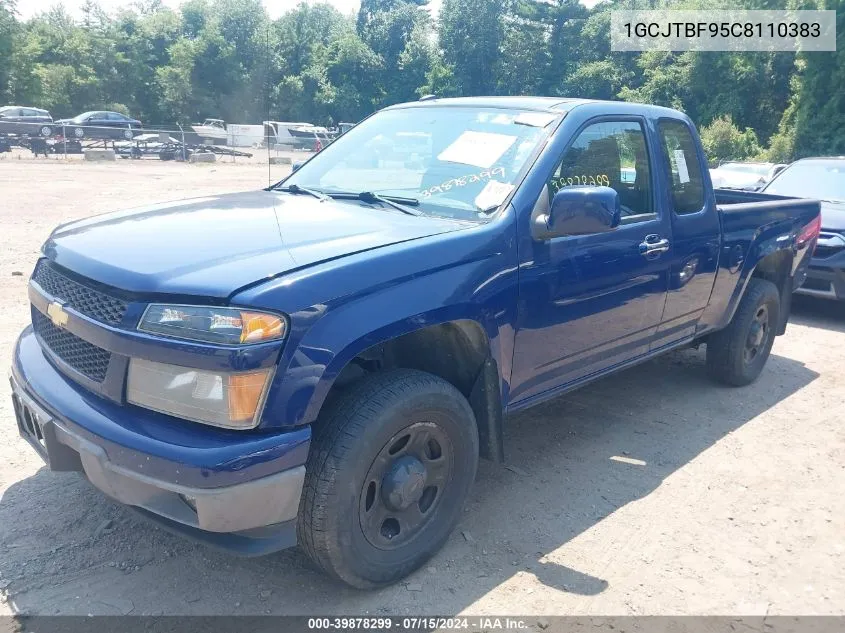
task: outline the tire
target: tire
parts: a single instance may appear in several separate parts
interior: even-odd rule
[[[122,134],[124,139],[127,140],[132,140],[134,137],[133,131],[130,129],[125,129]]]
[[[52,136],[53,131],[51,127],[47,125],[42,125],[39,129],[40,134],[41,136],[46,138]]]
[[[85,136],[85,132],[83,128],[74,128],[73,131],[74,136],[78,139],[80,139],[84,137]]]
[[[416,370],[397,370],[367,376],[328,405],[317,423],[306,467],[306,475],[298,516],[298,543],[310,559],[326,573],[358,589],[372,588],[393,583],[419,568],[444,544],[458,520],[476,473],[478,461],[478,435],[474,415],[466,399],[450,384],[436,376]]]
[[[780,316],[780,295],[776,287],[772,282],[757,278],[752,278],[732,320],[726,328],[710,336],[706,348],[706,361],[708,373],[715,381],[731,386],[745,386],[756,380],[760,374],[769,356],[774,340]]]

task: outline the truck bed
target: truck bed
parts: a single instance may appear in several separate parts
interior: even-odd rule
[[[722,220],[725,234],[770,227],[777,224],[783,233],[788,233],[790,228],[800,228],[810,223],[820,212],[820,202],[816,200],[803,199],[756,192],[725,189],[714,189],[718,211]]]
[[[727,212],[735,210],[741,210],[750,204],[757,205],[761,203],[768,203],[773,208],[778,208],[785,203],[789,206],[812,208],[818,206],[819,202],[815,200],[784,196],[755,191],[748,191],[729,189],[718,189],[714,189],[717,206]]]

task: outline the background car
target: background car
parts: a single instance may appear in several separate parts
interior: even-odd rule
[[[75,138],[108,139],[123,139],[130,140],[142,130],[142,122],[117,112],[103,111],[91,111],[80,114],[73,118],[57,120],[55,123],[57,127],[62,126],[66,137]]]
[[[746,162],[730,161],[721,164],[716,168],[710,170],[711,179],[715,188],[739,189],[744,190],[756,190],[763,186],[775,175],[786,166],[785,165],[763,162]]]
[[[48,111],[43,109],[23,106],[5,106],[0,109],[0,134],[8,134],[38,136],[47,137],[52,136],[54,129],[52,117]]]
[[[791,164],[769,183],[764,189],[765,193],[821,200],[821,232],[808,271],[808,276],[798,292],[824,298],[845,301],[845,157],[804,158]]]

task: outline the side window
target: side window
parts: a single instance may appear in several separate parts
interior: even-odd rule
[[[619,195],[623,218],[655,213],[651,184],[649,160],[643,128],[640,123],[628,121],[594,123],[585,128],[578,136],[562,158],[549,183],[549,191],[552,196],[564,187],[583,185],[602,185],[614,188]]]
[[[694,139],[687,125],[679,121],[663,120],[658,125],[660,136],[668,161],[667,167],[671,180],[671,189],[674,211],[678,214],[685,214],[698,212],[704,207],[705,201],[701,166],[699,162]]]

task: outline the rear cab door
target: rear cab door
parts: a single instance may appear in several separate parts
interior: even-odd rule
[[[662,183],[661,193],[672,231],[672,250],[667,254],[669,270],[669,287],[662,322],[652,344],[653,351],[694,336],[700,318],[709,302],[716,276],[721,242],[721,228],[706,159],[692,123],[685,117],[676,116],[660,116],[655,123]]]

